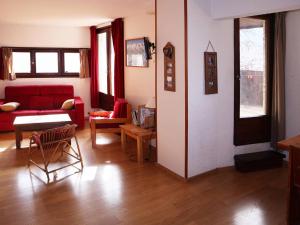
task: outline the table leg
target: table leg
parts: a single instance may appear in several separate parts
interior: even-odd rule
[[[143,146],[142,139],[141,137],[137,137],[137,159],[138,163],[143,163],[144,160],[143,155]]]
[[[122,128],[121,130],[121,142],[123,151],[127,150],[126,149],[126,135],[124,130]]]
[[[15,132],[16,144],[16,148],[19,149],[21,148],[22,132],[17,128],[15,128]]]

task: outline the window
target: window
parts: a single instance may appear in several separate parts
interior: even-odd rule
[[[31,65],[30,52],[13,52],[13,71],[16,73],[31,73]]]
[[[99,82],[98,86],[101,93],[108,94],[108,86],[109,88],[108,81],[108,72],[109,67],[108,62],[108,55],[107,36],[107,32],[103,32],[103,33],[98,34],[98,58],[100,59],[98,63]]]
[[[265,20],[260,19],[248,18],[241,18],[240,21],[240,117],[244,118],[262,116],[267,114],[267,93],[266,58],[265,37],[266,39],[265,28],[266,24]]]
[[[112,39],[111,32],[111,27],[102,28],[97,30],[98,36],[98,82],[98,86],[100,94],[100,104],[103,109],[111,110],[113,108],[114,100],[113,95],[114,97],[114,56],[115,58]]]
[[[271,94],[272,84],[271,84],[273,69],[273,42],[272,38],[274,34],[273,21],[273,15],[265,15],[263,16],[241,18],[235,20],[235,70],[235,82],[234,119],[234,141],[235,145],[240,145],[258,143],[270,141],[270,130]]]
[[[16,73],[17,77],[27,78],[48,77],[78,77],[80,70],[80,58],[79,49],[68,49],[46,48],[13,48],[13,71]]]
[[[35,53],[36,65],[36,73],[45,73],[49,74],[53,73],[57,74],[58,72],[58,53],[56,52],[37,52]]]
[[[69,53],[64,53],[64,73],[79,73],[80,71],[80,54],[75,52],[67,52]]]

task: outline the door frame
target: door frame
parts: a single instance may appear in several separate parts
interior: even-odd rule
[[[269,142],[271,137],[271,121],[272,99],[272,86],[274,54],[274,14],[268,14],[266,15],[250,17],[251,18],[262,19],[266,21],[266,32],[265,36],[267,41],[266,61],[267,67],[266,69],[267,73],[267,100],[268,98],[267,107],[267,111],[266,115],[250,118],[240,118],[240,18],[234,20],[234,139],[234,145],[236,146],[259,143]]]

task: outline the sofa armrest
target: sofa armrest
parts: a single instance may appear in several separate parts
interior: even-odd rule
[[[5,100],[4,99],[0,99],[0,105],[1,105],[5,103]]]
[[[84,128],[84,103],[80,97],[76,96],[74,98],[75,102],[74,100],[74,105],[76,113],[76,119],[75,123],[77,124],[80,129]]]

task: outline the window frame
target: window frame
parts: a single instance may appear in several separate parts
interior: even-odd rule
[[[248,18],[260,19],[265,20],[266,24],[266,44],[265,46],[267,50],[266,55],[267,87],[267,96],[268,100],[267,105],[266,115],[254,117],[241,118],[240,115],[240,22],[239,24],[240,19],[238,18],[234,20],[234,145],[236,146],[259,143],[269,142],[271,138],[271,118],[272,96],[272,79],[273,75],[274,53],[274,14],[265,14],[267,15],[255,16]]]
[[[66,73],[64,70],[64,53],[79,53],[79,50],[83,48],[42,48],[14,47],[10,47],[12,50],[12,52],[28,52],[30,53],[31,73],[16,73],[16,77],[19,78],[53,78],[74,77],[79,77],[79,73]],[[46,52],[44,53],[51,52],[57,52],[58,54],[58,72],[56,73],[37,73],[36,70],[36,58],[35,54],[40,52]]]

